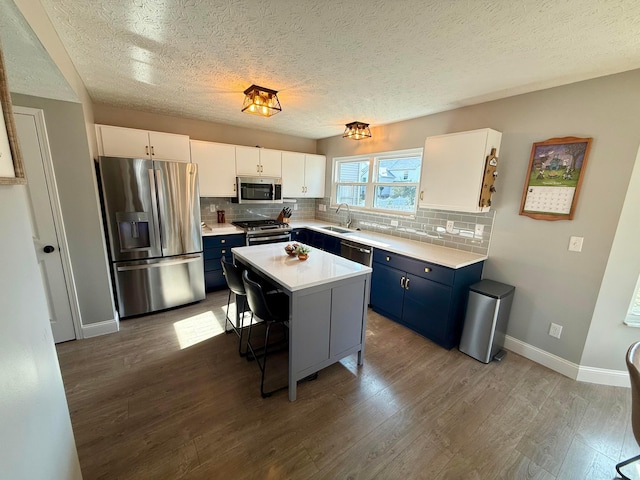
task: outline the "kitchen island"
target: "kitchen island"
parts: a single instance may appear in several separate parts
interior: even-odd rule
[[[236,261],[270,280],[289,297],[289,352],[288,381],[289,401],[295,401],[298,381],[354,353],[358,353],[358,366],[363,364],[367,309],[371,274],[371,268],[311,247],[308,260],[302,261],[287,255],[284,250],[286,243],[275,243],[263,245],[231,248]]]

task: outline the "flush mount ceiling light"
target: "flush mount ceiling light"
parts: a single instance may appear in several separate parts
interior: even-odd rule
[[[277,96],[277,91],[255,85],[252,85],[244,91],[245,97],[241,112],[244,112],[269,117],[274,115],[282,110],[279,100]]]
[[[348,123],[343,134],[343,138],[346,138],[356,140],[360,140],[365,138],[369,138],[372,136],[371,132],[369,128],[369,124],[361,122],[356,121]]]

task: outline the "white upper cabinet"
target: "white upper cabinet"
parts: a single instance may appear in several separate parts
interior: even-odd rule
[[[198,165],[199,188],[201,197],[236,197],[236,147],[233,145],[191,140],[191,161]]]
[[[467,212],[483,212],[488,211],[490,207],[480,207],[480,196],[484,180],[486,158],[494,147],[498,157],[502,133],[490,129],[481,129],[470,131],[430,137],[426,139],[423,157],[421,177],[421,186],[419,206],[425,208]]]
[[[236,146],[236,170],[238,176],[256,176],[281,177],[282,173],[281,155],[282,151],[252,147]]]
[[[144,158],[173,161],[190,162],[190,156],[189,137],[185,135],[172,134],[120,127],[101,125],[96,125],[99,154],[103,156],[108,156],[132,158]]]
[[[326,161],[326,157],[322,155],[307,154],[292,152],[282,152],[282,173],[283,197],[294,198],[298,197],[319,198],[324,197]]]
[[[305,153],[289,152],[282,152],[282,194],[284,198],[289,198],[304,197],[305,173]]]

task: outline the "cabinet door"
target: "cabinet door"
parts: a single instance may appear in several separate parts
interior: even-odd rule
[[[263,149],[259,149],[260,167],[260,175],[263,176],[280,178],[282,175],[282,152],[278,150]]]
[[[260,160],[260,152],[258,148],[240,146],[236,146],[236,171],[238,176],[259,176],[260,174],[259,168]]]
[[[402,318],[403,302],[405,291],[402,287],[401,282],[402,278],[406,277],[405,273],[378,263],[374,263],[371,281],[370,303],[373,307],[386,313],[392,318],[398,320]]]
[[[283,197],[288,198],[304,197],[305,173],[305,154],[293,152],[282,152],[282,185]]]
[[[451,287],[444,285],[409,274],[406,275],[404,305],[401,319],[407,324],[426,337],[440,344],[444,342],[450,315]]]
[[[320,198],[324,197],[325,189],[326,161],[326,157],[322,155],[317,155],[305,154],[305,173],[304,177],[305,195],[306,197],[315,198]]]
[[[102,125],[96,125],[97,134],[99,146],[99,154],[103,156],[107,156],[129,158],[139,158],[146,159],[151,158],[150,152],[148,131],[135,129]]]
[[[149,140],[151,149],[152,159],[156,160],[177,161],[189,163],[191,161],[190,154],[189,137],[184,135],[156,132],[149,132]]]
[[[236,194],[236,176],[235,153],[236,150],[234,145],[197,141],[191,140],[191,156],[192,162],[198,164],[199,188],[201,197],[234,197]]]
[[[492,146],[499,149],[501,134],[493,130],[485,129],[431,137],[426,138],[423,158],[419,207],[459,211],[473,212],[484,211],[479,206],[479,201],[483,178],[485,160]]]

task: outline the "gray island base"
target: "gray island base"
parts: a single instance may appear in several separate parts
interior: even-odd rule
[[[232,249],[235,260],[266,278],[289,296],[289,350],[288,383],[289,401],[296,401],[298,381],[354,353],[358,353],[358,366],[363,364],[371,268],[311,247],[308,260],[302,261],[287,255],[284,250],[286,243],[276,243],[267,245],[236,247]]]

